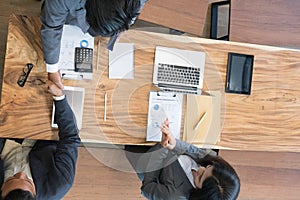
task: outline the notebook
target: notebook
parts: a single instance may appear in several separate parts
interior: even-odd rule
[[[221,127],[221,98],[222,96],[221,91],[210,91],[211,96],[205,95],[187,95],[187,99],[185,120],[183,136],[183,140],[187,142],[195,144],[214,145],[220,141]]]
[[[153,77],[153,84],[163,91],[171,91],[177,93],[201,94],[201,90],[203,86],[204,68],[205,64],[205,52],[186,50],[157,46],[155,51],[155,55]]]
[[[79,130],[81,129],[82,125],[82,119],[83,113],[84,101],[85,89],[80,87],[78,87],[64,86],[64,92],[66,96],[68,102],[70,106],[73,111],[77,122],[77,126]],[[52,127],[54,128],[58,128],[55,116],[55,106],[53,102],[52,122]]]

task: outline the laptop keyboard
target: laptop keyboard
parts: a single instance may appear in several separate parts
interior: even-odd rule
[[[184,90],[185,91],[179,90],[177,90],[173,89],[175,90],[165,89],[162,91],[169,92],[178,93],[193,94],[197,94],[197,91],[196,91],[190,90],[192,91]]]
[[[200,68],[188,67],[174,65],[158,63],[158,74],[157,79],[158,81],[162,81],[167,83],[180,84],[189,85],[193,85],[197,86],[199,84],[200,78]]]

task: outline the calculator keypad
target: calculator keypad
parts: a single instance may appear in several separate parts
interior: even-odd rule
[[[93,49],[89,48],[82,48],[76,47],[75,50],[75,71],[78,72],[92,72],[93,56]]]

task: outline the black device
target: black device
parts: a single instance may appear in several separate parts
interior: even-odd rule
[[[252,55],[242,54],[229,52],[228,55],[228,63],[227,68],[226,81],[225,92],[230,93],[245,94],[250,95],[251,91],[251,87],[252,79],[253,68],[254,56]]]
[[[91,48],[80,47],[76,47],[75,50],[75,72],[92,72],[93,66],[93,49]]]

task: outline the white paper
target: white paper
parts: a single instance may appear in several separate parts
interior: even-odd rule
[[[109,78],[112,79],[133,79],[134,77],[134,44],[130,43],[115,43],[113,51],[109,51]]]
[[[94,49],[94,37],[93,37],[88,33],[83,33],[81,29],[79,27],[71,25],[64,25],[62,34],[61,45],[59,60],[58,64],[61,70],[61,73],[66,73],[70,72],[70,75],[76,75],[74,74],[75,66],[74,60],[75,54],[75,47],[83,47],[90,48]]]
[[[162,125],[165,119],[168,118],[170,125],[170,130],[175,138],[180,139],[181,118],[182,112],[182,104],[183,94],[177,94],[166,92],[161,92],[151,91],[149,97],[148,117],[146,141],[155,141],[160,142],[161,140],[162,134],[159,126]]]

